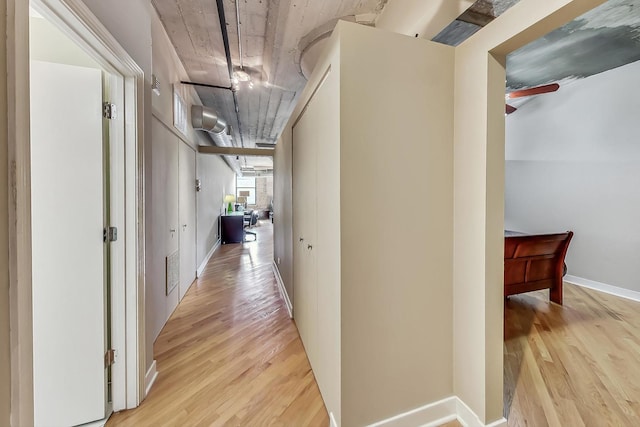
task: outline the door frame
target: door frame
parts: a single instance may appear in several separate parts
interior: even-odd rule
[[[112,403],[114,411],[136,407],[145,396],[144,381],[145,342],[144,315],[144,128],[144,75],[142,70],[81,0],[32,0],[38,11],[90,54],[112,78],[112,102],[118,105],[119,116],[111,128],[112,147],[120,147],[111,154],[113,187],[112,196],[117,212],[112,212],[112,223],[120,228],[119,233],[124,244],[112,250],[112,337],[117,356],[113,369]],[[30,117],[29,88],[29,3],[22,0],[7,0],[7,82],[9,173],[10,187],[9,210],[9,248],[11,375],[11,425],[33,425],[33,358],[31,250]]]

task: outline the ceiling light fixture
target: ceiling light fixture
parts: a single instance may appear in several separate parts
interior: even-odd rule
[[[251,76],[245,71],[242,69],[236,69],[233,74],[233,79],[238,82],[247,82],[251,80]]]
[[[237,30],[238,46],[238,50],[240,62],[240,67],[242,71],[244,69],[243,58],[242,44],[241,27],[241,22],[239,14],[240,13],[239,8],[239,1],[235,1],[236,9],[236,18]]]

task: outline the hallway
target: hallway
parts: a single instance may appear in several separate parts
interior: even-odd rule
[[[113,414],[107,426],[328,426],[329,419],[296,328],[281,299],[272,269],[273,227],[267,220],[252,230],[257,232],[257,242],[223,245],[214,254],[200,278],[195,281],[163,329],[154,345],[154,357],[157,361],[158,377],[148,396],[138,409]]]

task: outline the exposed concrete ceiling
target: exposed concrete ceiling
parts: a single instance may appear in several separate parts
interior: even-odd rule
[[[508,55],[507,60],[507,92],[557,82],[562,86],[574,80],[583,78],[640,60],[640,0],[611,0],[576,19]],[[456,46],[465,40],[518,2],[520,0],[479,0],[436,36],[432,40],[442,43]],[[508,104],[518,107],[532,98],[521,98],[517,100],[510,100]]]
[[[458,45],[521,0],[477,0],[457,18],[436,35],[432,40],[441,43],[453,46]]]
[[[240,78],[237,92],[237,114],[232,90],[197,86],[197,91],[204,105],[215,108],[232,128],[232,142],[234,146],[248,148],[276,142],[294,107],[298,96],[306,83],[303,73],[312,69],[323,41],[340,18],[456,46],[515,4],[520,0],[450,0],[439,2],[416,0],[223,0],[232,67]],[[584,77],[640,59],[640,0],[611,0],[605,4],[559,29],[509,55],[507,59],[507,85],[509,89],[529,87],[570,78]],[[192,82],[225,87],[231,87],[216,0],[152,0]],[[239,158],[239,166],[247,168],[272,167],[272,158]]]
[[[237,116],[231,90],[202,87],[196,89],[204,105],[215,108],[233,129],[233,145],[240,147],[253,147],[257,144],[275,143],[291,113],[299,94],[307,82],[300,71],[298,46],[301,39],[317,28],[340,17],[362,15],[376,17],[382,10],[387,0],[236,0],[223,0],[233,69],[241,76],[236,93],[238,112]],[[151,0],[192,82],[231,87],[216,0]],[[261,166],[272,163],[270,158],[257,159],[245,158],[240,160],[242,166]]]
[[[509,90],[535,86],[552,82],[565,83],[569,81],[590,76],[633,62],[640,60],[640,0],[610,0],[578,18],[508,55],[507,60],[507,85]]]

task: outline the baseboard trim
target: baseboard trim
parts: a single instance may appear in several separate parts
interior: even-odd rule
[[[418,426],[425,427],[435,427],[457,419],[456,410],[456,397],[452,396],[426,405],[369,425],[368,427],[414,427]]]
[[[330,427],[338,427],[338,425],[336,421],[333,413],[332,412],[329,414],[330,422]]]
[[[108,421],[108,420],[110,416],[100,420],[84,424],[82,424],[82,427],[104,427]]]
[[[198,279],[201,275],[210,259],[213,255],[215,251],[219,248],[221,244],[221,240],[219,239],[218,239],[197,270],[197,277]]]
[[[156,369],[156,360],[153,360],[153,361],[145,376],[145,397],[148,395],[151,388],[155,382],[158,376],[158,373]]]
[[[278,267],[274,259],[272,265],[272,266],[281,296],[284,302],[288,312],[290,318],[293,318],[293,308],[289,297],[285,287]]]
[[[507,421],[504,417],[489,424],[484,424],[473,410],[460,399],[456,397],[456,410],[458,421],[465,427],[507,427]]]
[[[486,425],[480,421],[479,417],[460,399],[456,396],[452,396],[426,405],[369,425],[368,427],[437,427],[449,422],[456,420],[465,427],[507,427],[507,420],[503,418]]]
[[[566,275],[563,281],[579,286],[599,291],[616,296],[638,302],[640,302],[640,292],[618,287],[595,281],[571,275]]]

